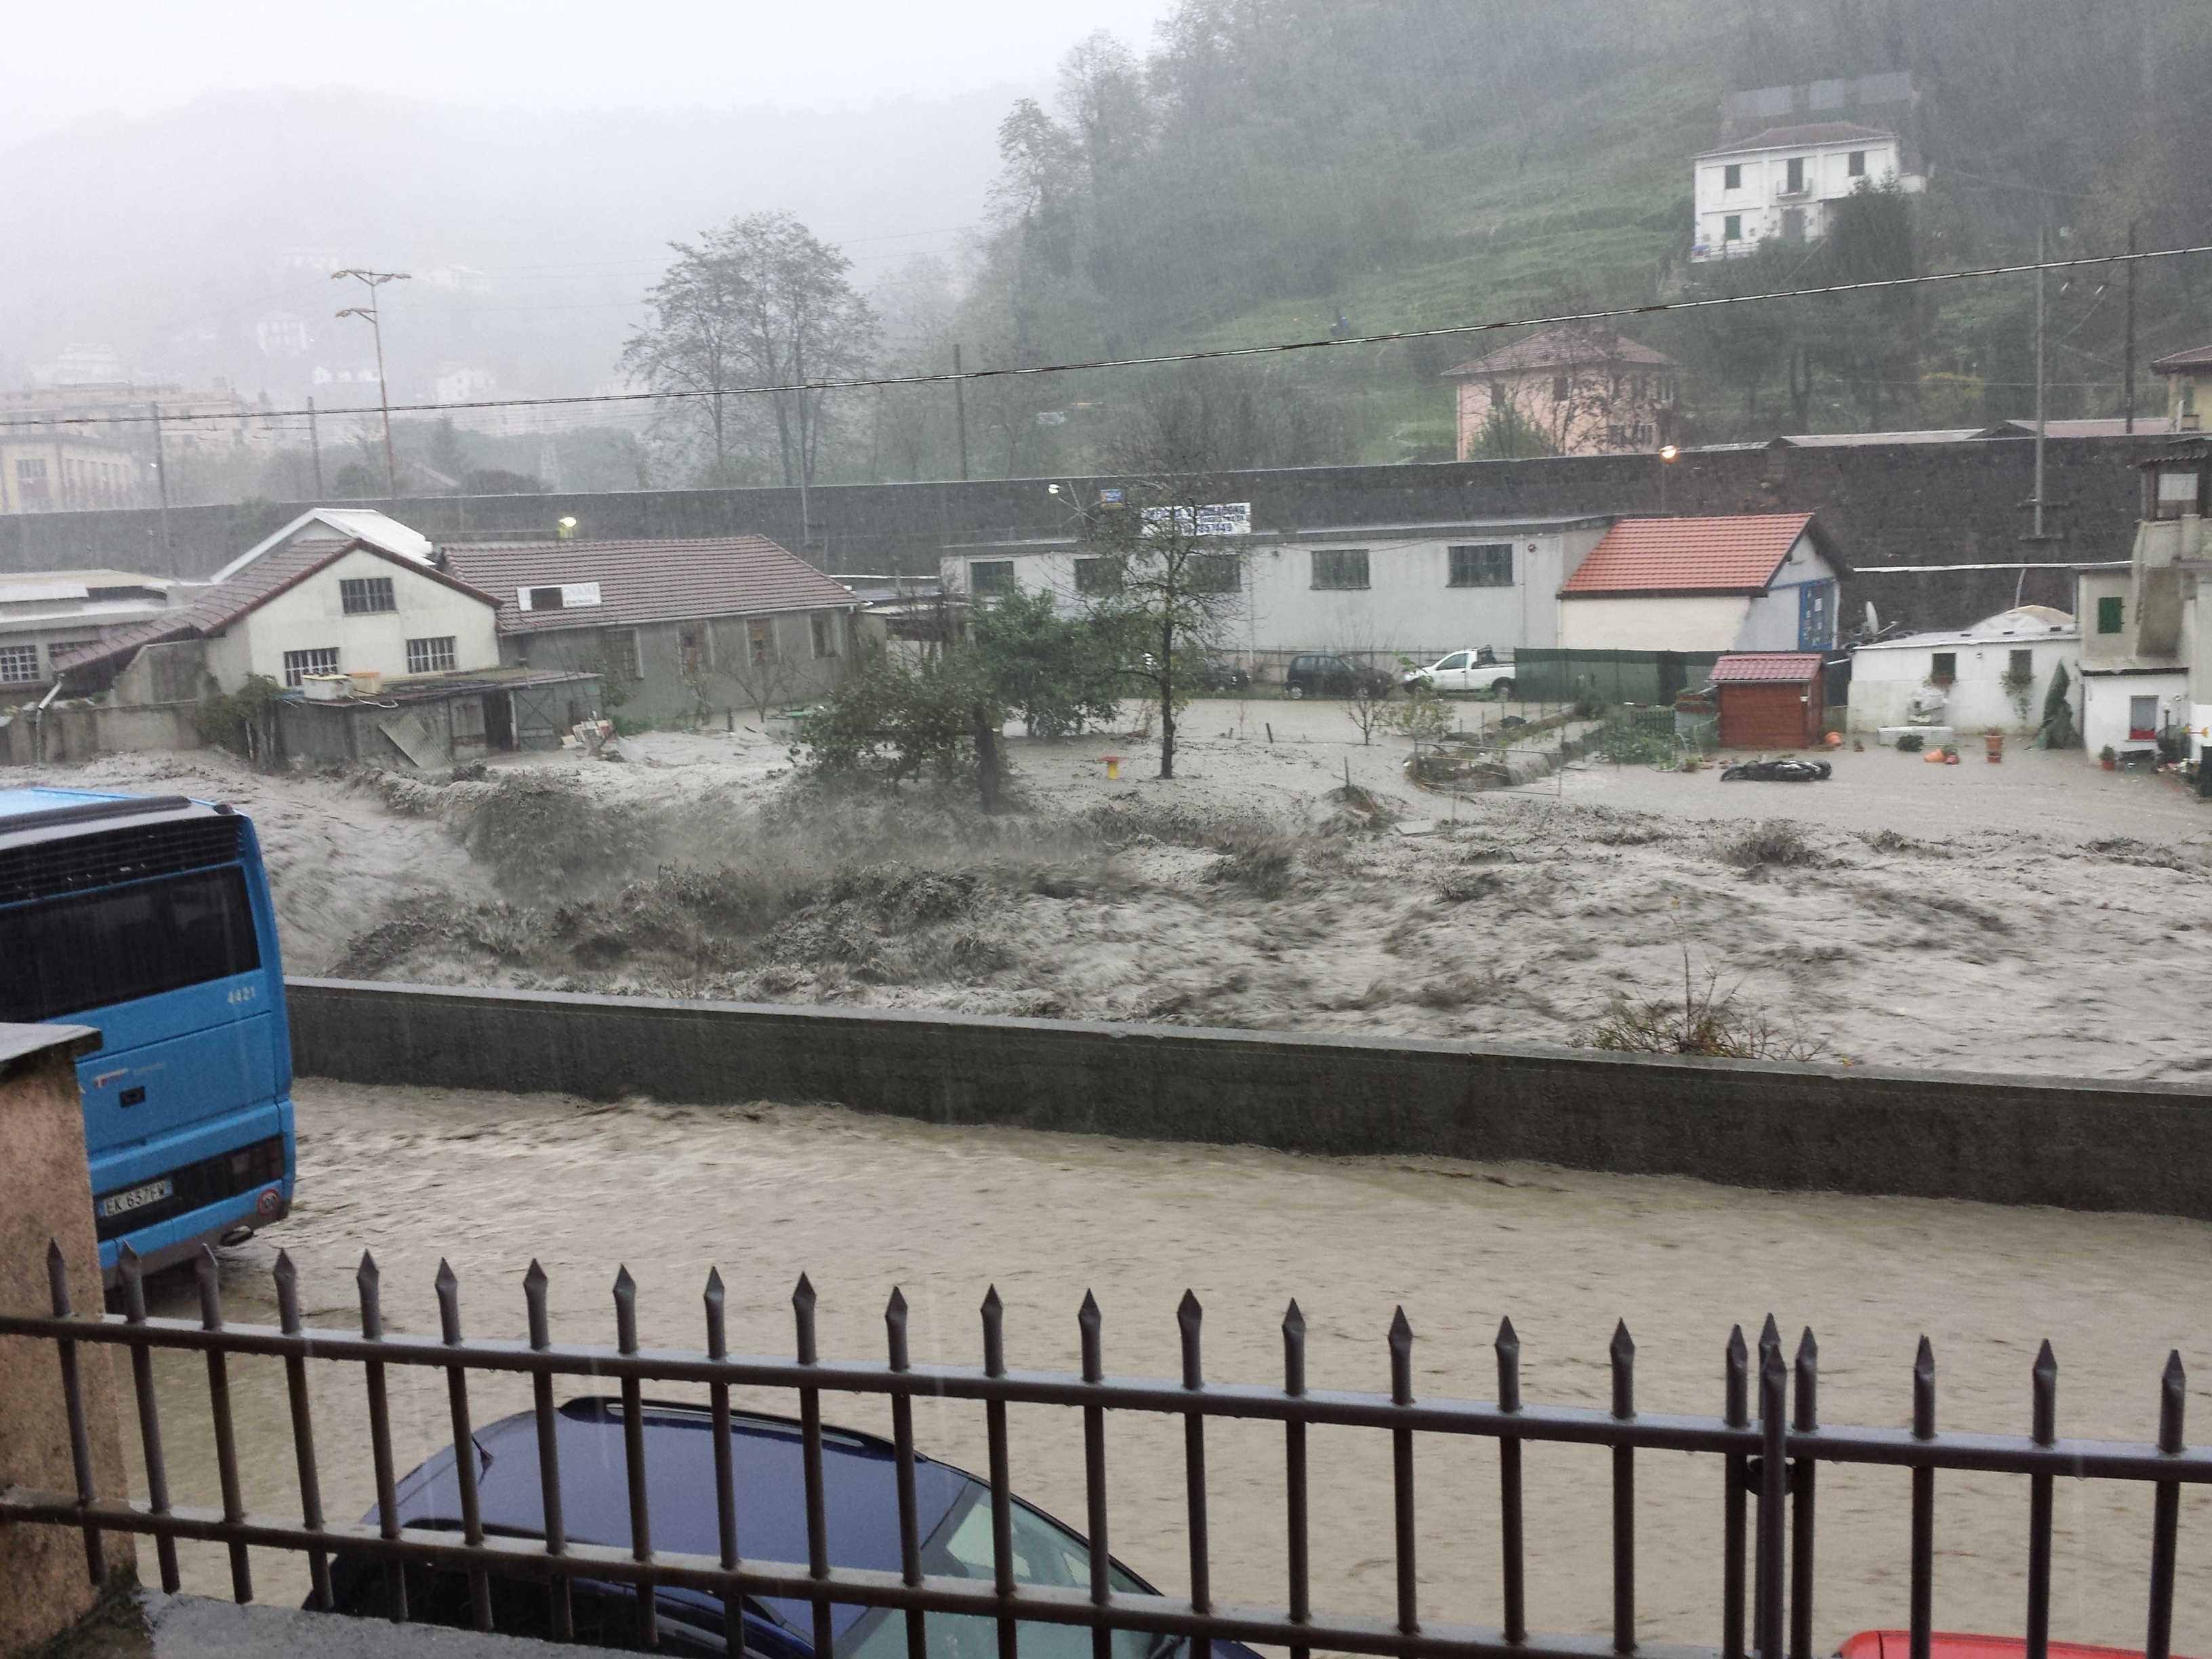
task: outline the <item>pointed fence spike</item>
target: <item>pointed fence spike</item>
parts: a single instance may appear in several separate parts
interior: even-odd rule
[[[908,1305],[900,1288],[895,1285],[887,1302],[884,1316],[887,1333],[889,1367],[896,1373],[910,1370],[908,1340]]]
[[[1103,1379],[1103,1312],[1092,1291],[1087,1288],[1078,1314],[1081,1354],[1082,1376],[1086,1382],[1097,1382]]]
[[[1187,1288],[1177,1308],[1177,1319],[1180,1330],[1183,1386],[1188,1389],[1199,1389],[1204,1385],[1200,1347],[1203,1309],[1192,1290]]]
[[[1759,1340],[1759,1346],[1762,1352],[1771,1348],[1779,1350],[1780,1338],[1778,1325],[1774,1316],[1770,1312],[1765,1317]]]
[[[441,1258],[434,1283],[439,1304],[442,1340],[448,1346],[458,1346],[462,1340],[458,1290],[458,1279],[448,1261]]]
[[[380,1273],[371,1254],[365,1249],[356,1273],[363,1337],[369,1340],[380,1340],[382,1335],[380,1291]]]
[[[1498,1373],[1498,1406],[1502,1412],[1518,1412],[1522,1407],[1519,1367],[1521,1351],[1520,1340],[1510,1317],[1503,1317],[1494,1342]]]
[[[988,1288],[980,1310],[983,1336],[984,1369],[987,1376],[1000,1376],[1006,1373],[1003,1320],[1004,1306],[994,1285]]]
[[[718,1361],[727,1357],[726,1318],[726,1292],[717,1267],[711,1266],[702,1292],[702,1302],[706,1319],[708,1357]]]
[[[57,1237],[51,1236],[46,1258],[53,1315],[58,1317],[68,1316],[71,1311],[67,1282],[65,1257]]]
[[[1748,1348],[1740,1323],[1734,1325],[1724,1351],[1724,1419],[1730,1427],[1746,1427],[1749,1420],[1748,1397]]]
[[[1388,1337],[1390,1361],[1392,1398],[1395,1404],[1408,1405],[1413,1402],[1412,1382],[1412,1354],[1413,1334],[1401,1304],[1395,1310]]]
[[[618,1264],[618,1273],[611,1290],[617,1313],[618,1351],[625,1354],[635,1354],[638,1350],[636,1310],[636,1284],[624,1265]]]
[[[2055,1421],[2057,1365],[2048,1339],[2042,1342],[2032,1370],[2032,1437],[2037,1444],[2048,1446],[2056,1440]]]
[[[147,1317],[140,1256],[126,1240],[118,1249],[118,1275],[125,1292],[126,1321],[135,1324],[143,1324]]]
[[[799,1364],[811,1365],[818,1362],[816,1328],[817,1295],[807,1275],[802,1272],[791,1298],[794,1315],[796,1356]]]
[[[2186,1389],[2185,1373],[2177,1349],[2171,1352],[2161,1375],[2159,1445],[2161,1453],[2179,1454],[2185,1448],[2184,1423]]]
[[[301,1328],[297,1268],[287,1251],[281,1248],[272,1272],[277,1291],[281,1328],[288,1334],[298,1334]]]
[[[1285,1393],[1294,1397],[1303,1395],[1306,1391],[1305,1359],[1306,1322],[1296,1299],[1292,1298],[1288,1304],[1281,1326],[1284,1340]]]
[[[1628,1419],[1635,1415],[1633,1401],[1633,1363],[1635,1346],[1624,1320],[1619,1320],[1609,1348],[1613,1388],[1613,1415],[1617,1419]]]
[[[1933,1438],[1936,1434],[1936,1363],[1931,1343],[1923,1334],[1919,1340],[1913,1367],[1914,1400],[1914,1438],[1923,1440]]]
[[[222,1329],[222,1326],[219,1285],[220,1266],[211,1246],[203,1244],[196,1264],[204,1328],[211,1330]]]
[[[550,1279],[539,1261],[533,1257],[524,1276],[524,1284],[529,1346],[534,1350],[544,1350],[550,1346],[549,1301]]]
[[[1798,1431],[1809,1432],[1817,1429],[1818,1346],[1811,1328],[1808,1325],[1803,1330],[1795,1358],[1796,1398],[1795,1426]]]

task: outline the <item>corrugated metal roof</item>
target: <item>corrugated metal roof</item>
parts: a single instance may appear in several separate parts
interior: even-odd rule
[[[846,606],[857,603],[854,593],[771,540],[756,536],[712,538],[454,545],[443,550],[450,569],[496,599],[500,631],[515,633]],[[573,608],[523,611],[517,601],[520,590],[586,584],[598,584],[600,603]]]
[[[1809,653],[1753,653],[1726,654],[1719,658],[1711,673],[1715,684],[1779,683],[1801,684],[1819,674],[1823,659],[1820,652]]]
[[[1626,519],[1613,526],[1561,588],[1562,598],[1665,592],[1758,592],[1765,591],[1785,556],[1813,521],[1810,513],[1701,518]]]
[[[1559,368],[1596,363],[1623,363],[1643,366],[1671,366],[1673,361],[1658,351],[1605,328],[1558,327],[1540,331],[1446,371],[1447,376],[1486,374]]]

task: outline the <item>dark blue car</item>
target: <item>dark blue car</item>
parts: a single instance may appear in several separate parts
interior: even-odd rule
[[[652,1541],[656,1550],[714,1556],[720,1551],[709,1412],[701,1406],[648,1401],[642,1407]],[[795,1420],[732,1412],[732,1431],[739,1551],[748,1559],[799,1563],[808,1559],[800,1427]],[[825,1426],[823,1462],[830,1561],[834,1567],[898,1571],[900,1557],[894,1449],[888,1440]],[[630,1547],[622,1401],[589,1396],[568,1401],[555,1413],[565,1533],[573,1542]],[[993,1575],[989,1487],[954,1468],[917,1455],[915,1477],[925,1573],[988,1580]],[[487,1533],[542,1538],[544,1522],[535,1417],[524,1412],[476,1431],[480,1514]],[[1088,1589],[1091,1556],[1084,1537],[1018,1498],[1012,1504],[1014,1576],[1022,1583]],[[655,1591],[660,1651],[685,1655],[726,1655],[722,1606],[715,1595],[676,1586]],[[811,1606],[804,1601],[751,1598],[744,1603],[742,1650],[764,1659],[813,1659]],[[635,1588],[577,1578],[570,1596],[576,1642],[625,1650],[636,1646]],[[460,1505],[450,1447],[419,1465],[396,1488],[402,1522],[410,1528],[459,1529]],[[906,1659],[903,1614],[843,1604],[832,1608],[836,1659]],[[417,1621],[466,1626],[471,1618],[466,1577],[459,1571],[410,1565],[406,1572],[410,1616]],[[542,1579],[494,1578],[494,1627],[504,1633],[550,1636],[548,1590]],[[930,1613],[926,1626],[931,1659],[996,1659],[996,1624],[988,1617]],[[337,1611],[378,1616],[387,1612],[384,1568],[361,1557],[340,1555],[331,1565]],[[1091,1659],[1091,1632],[1083,1626],[1024,1623],[1019,1638],[1024,1659]],[[1123,1631],[1112,1638],[1115,1659],[1167,1659],[1188,1645],[1177,1639]],[[1152,1594],[1152,1587],[1114,1563],[1115,1589]],[[1220,1659],[1259,1659],[1247,1647],[1216,1641]]]

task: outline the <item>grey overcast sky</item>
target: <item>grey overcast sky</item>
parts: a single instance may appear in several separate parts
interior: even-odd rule
[[[222,90],[353,87],[482,105],[655,109],[758,106],[825,110],[1043,81],[1071,45],[1102,27],[1142,48],[1174,0],[113,0],[103,5],[10,5],[0,65],[0,148],[88,117],[168,109]]]

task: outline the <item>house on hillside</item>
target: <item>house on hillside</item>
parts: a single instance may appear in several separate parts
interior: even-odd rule
[[[1715,518],[1623,519],[1615,524],[1559,588],[1559,644],[1565,650],[1688,653],[1826,651],[1835,645],[1838,581],[1848,571],[1811,514],[1768,514]]]
[[[1474,459],[1487,432],[1502,438],[1514,431],[1534,435],[1553,453],[1568,455],[1657,449],[1671,438],[1676,400],[1676,366],[1665,355],[1606,328],[1568,326],[1546,330],[1445,371],[1455,387],[1457,459]]]
[[[1919,191],[1925,180],[1905,170],[1901,143],[1897,133],[1844,120],[1767,129],[1693,157],[1693,222],[1691,258],[1701,263],[1747,254],[1769,237],[1796,243],[1818,240],[1830,229],[1835,204],[1859,188],[1893,185],[1907,191]]]
[[[1948,726],[1966,735],[1996,729],[2020,734],[2033,733],[2042,724],[2042,712],[2055,672],[2063,666],[2073,682],[2081,672],[2082,641],[2075,617],[2051,607],[2028,604],[2008,610],[1962,629],[1920,633],[1858,645],[1853,652],[1846,728],[1858,733],[1911,726]]]
[[[686,720],[817,698],[842,683],[858,655],[857,595],[769,539],[745,536],[702,539],[456,544],[441,549],[441,568],[496,601],[500,655],[508,665],[598,673],[625,717],[650,720]]]

